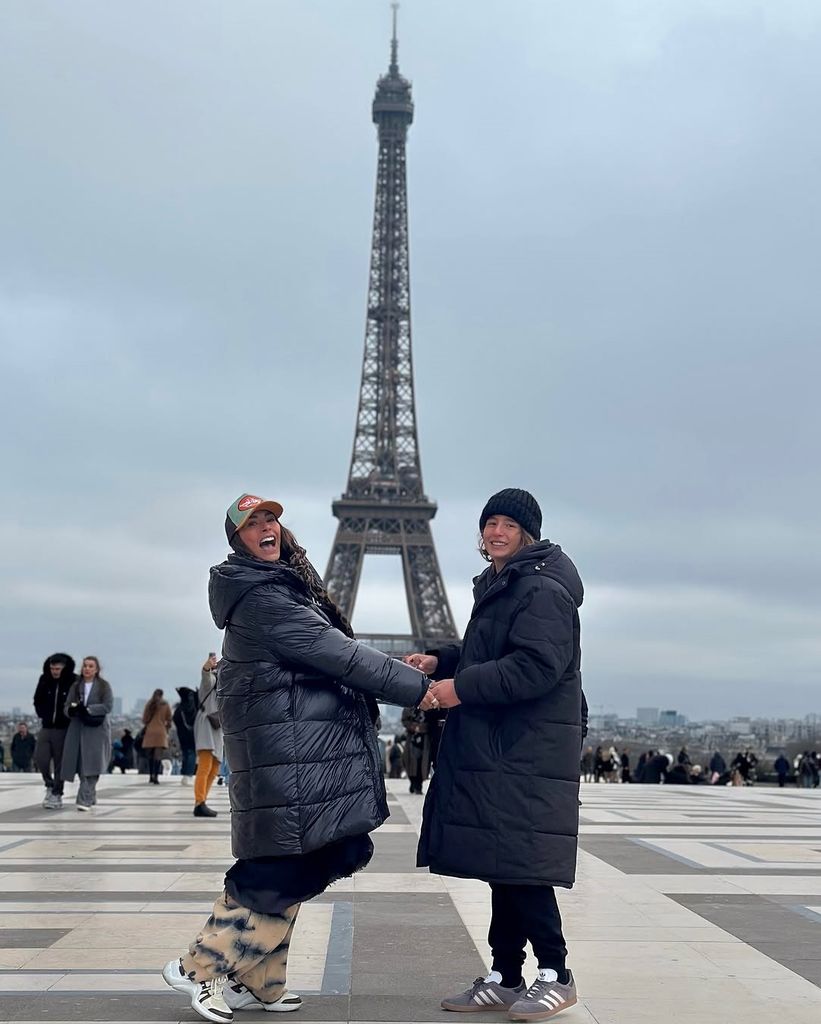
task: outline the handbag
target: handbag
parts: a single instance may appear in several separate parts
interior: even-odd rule
[[[99,727],[106,719],[106,714],[96,715],[90,713],[85,705],[80,703],[77,709],[78,716],[84,725],[91,727]]]
[[[216,683],[206,696],[206,697],[199,705],[199,710],[204,713],[210,725],[214,729],[221,729],[221,724],[219,714],[215,712],[207,713],[204,710],[206,702],[214,692],[216,688]]]

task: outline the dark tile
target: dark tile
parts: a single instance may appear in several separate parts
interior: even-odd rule
[[[171,853],[185,851],[192,843],[176,844],[158,844],[154,842],[147,841],[143,843],[127,844],[108,844],[97,846],[93,852],[136,852],[143,853],[147,851]]]
[[[352,996],[350,1002],[350,1021],[421,1022],[439,1022],[447,1020],[452,1015],[443,1010],[440,1005],[440,997],[436,995],[419,995],[406,997],[385,995],[362,995]],[[506,1019],[502,1014],[490,1012],[469,1014],[470,1019],[480,1024],[491,1022],[498,1024]],[[461,982],[457,980],[449,991],[458,991]],[[417,992],[425,986],[417,985]]]
[[[733,935],[783,966],[817,985],[821,985],[821,948],[819,923],[798,912],[798,898],[790,896],[791,905],[780,902],[784,897],[750,896],[740,897],[714,896],[708,899],[701,895],[669,894],[669,898]]]
[[[10,929],[0,929],[0,948],[48,948],[60,939],[69,933],[70,929],[29,928],[21,927]]]
[[[420,988],[420,971],[410,969],[410,963],[406,960],[404,970],[394,971],[377,971],[369,972],[361,971],[354,976],[352,984],[352,996],[381,996],[390,995],[412,999],[418,998]],[[452,995],[469,986],[474,978],[455,979],[452,971],[442,974],[434,974],[424,971],[424,991],[428,993],[427,998],[436,1007],[444,996]]]

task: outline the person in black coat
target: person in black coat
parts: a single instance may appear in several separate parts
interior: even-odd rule
[[[666,780],[668,772],[670,768],[670,758],[665,754],[661,752],[657,752],[646,762],[641,782],[645,784],[658,784]]]
[[[777,775],[778,783],[779,788],[784,788],[786,781],[791,769],[790,763],[782,751],[774,763],[774,768]]]
[[[727,772],[727,767],[726,762],[722,755],[719,751],[715,751],[711,757],[709,763],[709,770],[711,774],[710,780],[711,784],[717,783],[719,778]]]
[[[11,746],[12,772],[31,772],[36,743],[35,738],[28,731],[28,725],[24,722],[20,722],[13,736]]]
[[[226,516],[226,534],[233,551],[223,563],[210,569],[209,604],[217,627],[225,630],[222,655],[217,672],[217,706],[230,773],[233,864],[211,915],[182,958],[167,963],[162,974],[167,983],[190,997],[192,1008],[210,1020],[231,1020],[231,1009],[296,1010],[301,1000],[285,991],[288,947],[300,904],[322,892],[332,881],[364,868],[374,852],[369,836],[389,815],[375,724],[378,700],[424,711],[435,705],[424,674],[353,639],[350,625],[331,599],[294,535],[279,522],[283,509],[280,503],[245,494],[232,504]]]
[[[197,691],[189,687],[181,686],[176,688],[180,699],[173,712],[173,722],[176,729],[181,751],[181,768],[182,784],[191,785],[196,769],[196,748],[194,728],[198,708]]]
[[[47,791],[42,804],[44,809],[57,810],[61,808],[64,788],[61,772],[63,753],[69,720],[65,712],[65,706],[70,688],[76,679],[74,661],[68,654],[56,653],[45,660],[42,673],[36,687],[33,701],[36,713],[41,721],[41,728],[38,734],[35,751],[35,763],[42,776]]]
[[[576,1002],[575,983],[565,964],[567,952],[554,886],[573,887],[576,866],[579,804],[579,758],[582,736],[579,609],[584,591],[576,568],[559,546],[541,539],[541,510],[532,495],[520,489],[508,489],[491,496],[480,515],[481,555],[492,564],[474,582],[474,605],[463,643],[408,657],[410,662],[438,680],[431,689],[440,706],[450,708],[441,741],[437,766],[426,797],[417,863],[435,873],[484,880],[491,886],[492,906],[489,940],[493,955],[492,972],[465,991],[442,1001],[442,1008],[461,1011],[508,1008],[511,1019],[535,1019],[547,1006],[564,1008]],[[539,977],[526,991],[521,972],[528,940],[539,962]]]
[[[629,748],[624,748],[621,753],[620,757],[621,773],[621,779],[622,783],[631,783],[632,781],[630,766]]]

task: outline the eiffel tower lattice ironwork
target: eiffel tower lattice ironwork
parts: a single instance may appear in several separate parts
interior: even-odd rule
[[[459,639],[443,582],[430,527],[437,506],[424,493],[419,454],[412,369],[406,159],[406,136],[414,113],[410,84],[399,72],[395,3],[389,71],[378,80],[371,113],[378,130],[378,160],[363,366],[355,434],[347,488],[342,497],[331,504],[334,516],[339,520],[325,578],[329,592],[348,617],[352,616],[366,553],[401,556],[411,630],[411,635],[373,634],[363,638],[390,654],[423,649]]]

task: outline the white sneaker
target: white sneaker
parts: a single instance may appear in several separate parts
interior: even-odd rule
[[[183,969],[181,960],[177,959],[168,962],[163,969],[162,976],[165,982],[175,990],[190,996],[191,1006],[198,1014],[207,1020],[222,1024],[233,1021],[233,1013],[222,996],[226,977],[218,977],[202,982],[197,982],[189,978]]]
[[[77,811],[82,812],[89,812],[93,809],[91,806],[82,804],[76,804]]]
[[[181,778],[181,785],[188,786],[192,784],[192,776],[182,775]]]
[[[302,1005],[301,997],[286,990],[279,999],[273,1002],[263,1002],[251,993],[245,986],[238,982],[231,982],[226,986],[223,995],[226,1003],[232,1010],[245,1009],[262,1009],[273,1012],[291,1012],[300,1009]]]

